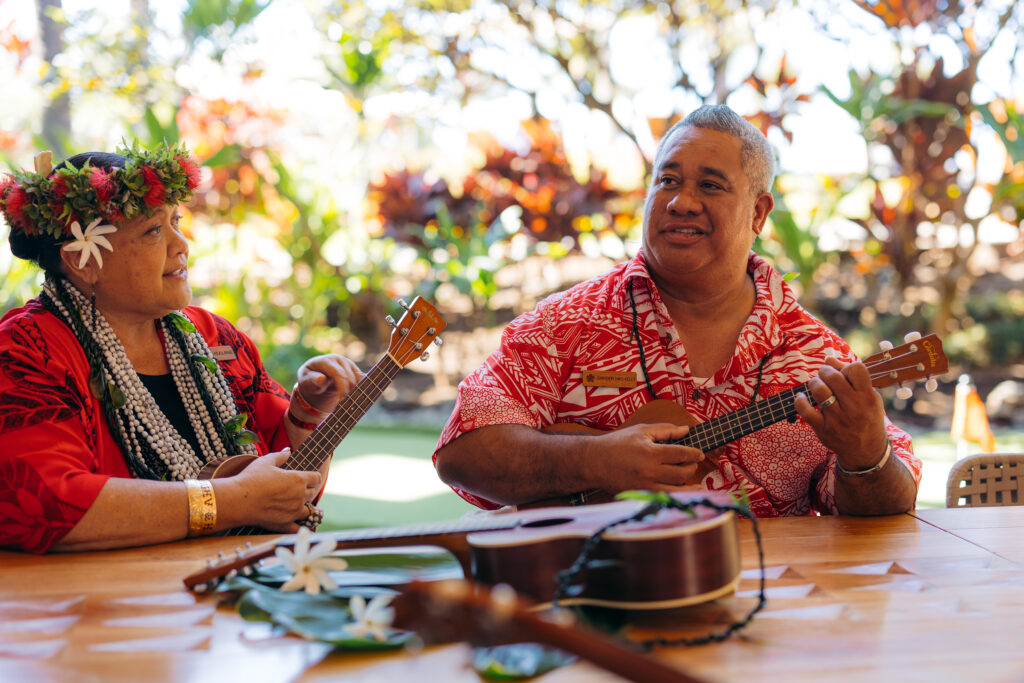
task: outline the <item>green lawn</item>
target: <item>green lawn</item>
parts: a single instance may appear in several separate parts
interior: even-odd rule
[[[322,500],[325,516],[324,530],[368,526],[378,526],[453,519],[475,508],[464,501],[438,480],[431,463],[431,457],[441,428],[356,426],[339,447],[332,465],[327,492]],[[918,500],[919,507],[944,507],[947,472],[957,459],[957,449],[946,430],[911,430],[917,455],[925,462]],[[995,434],[997,452],[1024,452],[1024,430],[997,430]],[[979,452],[976,444],[969,444],[968,453]]]

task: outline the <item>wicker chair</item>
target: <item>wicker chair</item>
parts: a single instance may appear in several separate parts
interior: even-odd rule
[[[948,476],[946,507],[970,507],[1024,505],[1024,453],[1007,453],[1005,454],[979,454],[966,457],[954,464]]]

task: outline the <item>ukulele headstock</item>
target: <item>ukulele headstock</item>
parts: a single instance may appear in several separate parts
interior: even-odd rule
[[[432,342],[439,346],[443,343],[438,335],[445,329],[447,323],[432,304],[420,297],[416,297],[409,305],[403,300],[398,300],[405,312],[396,324],[392,316],[387,316],[386,321],[393,328],[389,344],[388,355],[403,368],[417,357],[425,361],[429,356],[426,347]]]
[[[880,342],[881,352],[863,359],[863,363],[869,368],[872,384],[876,389],[900,384],[897,396],[901,398],[909,398],[912,391],[903,384],[926,379],[926,390],[933,391],[938,387],[935,377],[948,372],[948,360],[944,354],[941,341],[934,333],[923,337],[918,332],[910,332],[905,337],[905,343],[897,347],[886,341]]]
[[[214,589],[222,582],[239,574],[246,576],[250,575],[254,567],[263,559],[273,555],[277,547],[289,547],[294,545],[294,536],[286,536],[276,541],[255,546],[250,542],[235,548],[233,553],[220,552],[216,557],[208,558],[203,568],[188,575],[182,580],[185,586],[198,594]]]

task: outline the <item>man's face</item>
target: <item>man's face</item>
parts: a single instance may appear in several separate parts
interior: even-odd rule
[[[653,180],[645,202],[643,244],[649,268],[659,286],[681,279],[691,282],[694,275],[715,282],[745,270],[749,252],[756,235],[760,233],[772,205],[770,193],[752,194],[750,182],[741,160],[741,140],[731,135],[715,130],[689,127],[676,130],[666,144],[654,170]]]

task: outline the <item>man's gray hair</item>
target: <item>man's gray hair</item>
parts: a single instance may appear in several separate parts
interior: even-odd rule
[[[660,141],[655,154],[654,167],[657,171],[666,145],[676,131],[685,128],[699,128],[719,131],[736,137],[741,143],[741,163],[746,171],[754,195],[771,191],[775,172],[774,153],[764,134],[749,122],[737,114],[726,105],[704,105],[692,112],[682,120],[673,125]]]

